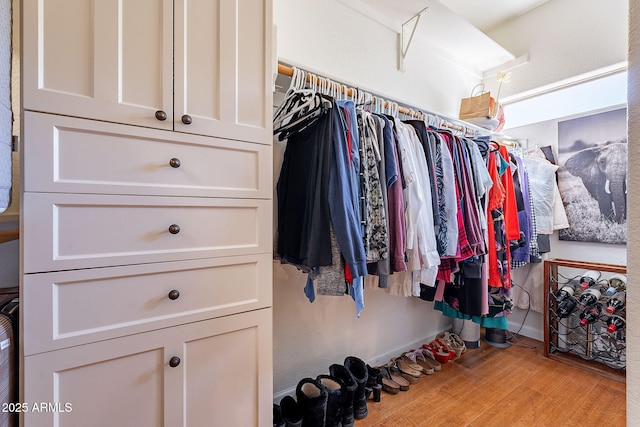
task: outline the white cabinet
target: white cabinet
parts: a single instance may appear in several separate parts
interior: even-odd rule
[[[23,59],[25,89],[23,95],[24,109],[48,112],[142,126],[270,144],[271,101],[271,76],[270,61],[272,17],[271,0],[104,0],[98,1],[76,0],[25,0],[23,10],[25,31],[23,41],[26,54]]]
[[[21,402],[42,404],[44,411],[30,405],[21,417],[22,426],[269,426],[272,422],[272,216],[271,56],[272,0],[23,0],[22,115],[23,187],[21,221]]]
[[[185,425],[190,427],[271,425],[271,400],[262,397],[272,393],[270,372],[272,363],[271,330],[271,308],[211,320],[198,322],[36,355],[28,358],[25,363],[25,380],[32,385],[29,396],[31,402],[50,402],[59,407],[58,411],[36,412],[31,405],[24,418],[25,425],[32,427],[47,427],[55,425],[60,427],[167,426]]]

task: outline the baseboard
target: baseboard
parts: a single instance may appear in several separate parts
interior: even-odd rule
[[[537,328],[524,324],[518,334],[540,341],[544,341],[544,335],[543,331]],[[514,332],[520,329],[521,323],[516,323],[508,322],[508,330]]]
[[[394,349],[384,352],[364,362],[372,366],[378,366],[386,363],[393,358],[400,356],[403,352],[420,347],[425,343],[432,341],[439,333],[424,338],[399,348]],[[279,404],[280,400],[287,395],[295,396],[295,391],[297,384],[292,387],[274,393],[273,399],[273,403]],[[449,331],[447,330],[441,331],[442,332]]]

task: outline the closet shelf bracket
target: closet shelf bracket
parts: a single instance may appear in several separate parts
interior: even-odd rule
[[[419,22],[422,15],[429,10],[429,7],[426,7],[414,15],[402,24],[400,32],[398,36],[399,40],[399,47],[398,51],[399,55],[399,70],[404,72],[405,70],[404,61],[416,31]],[[405,46],[405,27],[412,23],[413,23],[409,37]]]

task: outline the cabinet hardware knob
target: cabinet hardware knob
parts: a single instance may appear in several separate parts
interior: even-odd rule
[[[180,231],[180,226],[176,224],[173,224],[169,226],[169,229],[168,229],[171,234],[178,234]]]
[[[181,117],[181,121],[185,124],[188,125],[192,123],[192,117],[189,115],[186,114]]]
[[[170,158],[169,165],[173,168],[179,168],[181,165],[181,161],[177,158],[172,158],[171,160]]]
[[[168,298],[171,300],[175,300],[179,298],[180,296],[180,292],[177,290],[171,290],[168,294]]]
[[[180,364],[181,360],[179,357],[175,356],[171,358],[169,362],[169,366],[173,368],[177,367]]]
[[[155,112],[155,118],[160,121],[164,121],[167,119],[167,115],[165,111],[161,110],[159,110]]]

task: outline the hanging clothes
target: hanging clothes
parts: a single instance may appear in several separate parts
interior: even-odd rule
[[[338,100],[305,92],[299,101],[312,100],[311,117],[306,121],[303,111],[296,113],[291,121],[279,120],[287,144],[277,185],[278,207],[276,254],[281,261],[294,264],[308,275],[305,293],[311,302],[319,295],[350,295],[354,300],[358,316],[364,307],[364,285],[385,288],[391,295],[414,296],[437,303],[433,306],[449,317],[470,318],[487,327],[507,327],[504,318],[511,310],[511,270],[529,262],[537,256],[536,237],[535,199],[526,162],[508,152],[503,145],[489,143],[488,138],[467,138],[414,119],[404,122],[398,118],[357,108],[352,100]],[[296,109],[297,103],[287,104],[279,118]]]

